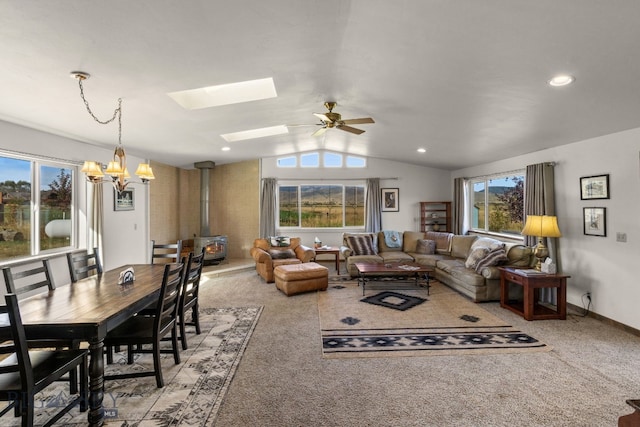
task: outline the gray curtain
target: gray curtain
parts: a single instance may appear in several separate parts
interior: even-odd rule
[[[381,201],[380,178],[370,178],[366,180],[365,218],[365,232],[377,232],[382,229],[381,212]]]
[[[91,211],[89,217],[89,239],[87,251],[89,253],[93,253],[93,248],[97,248],[103,267],[105,262],[103,247],[103,230],[104,220],[103,185],[99,184],[88,184],[90,189]]]
[[[275,236],[276,212],[276,186],[277,182],[276,178],[264,178],[263,181],[262,188],[260,212],[260,237],[267,238],[271,236]]]
[[[464,178],[455,178],[454,181],[453,215],[453,233],[457,235],[463,235],[467,233],[469,229],[469,221],[466,208],[465,208],[467,197],[467,180]]]
[[[524,206],[525,220],[527,215],[555,215],[554,166],[552,163],[542,163],[527,166],[526,170],[525,185],[525,201]],[[549,251],[550,258],[555,262],[559,271],[561,271],[556,238],[545,238],[545,243]],[[545,302],[556,303],[556,295],[553,289],[542,289],[540,295],[540,299]],[[527,246],[535,246],[537,243],[537,237],[533,236],[524,236],[524,241]]]

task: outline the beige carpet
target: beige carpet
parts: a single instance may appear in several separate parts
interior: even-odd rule
[[[362,296],[362,289],[353,281],[332,282],[327,291],[318,294],[318,304],[321,330],[323,358],[455,355],[510,353],[549,351],[551,347],[533,337],[516,329],[451,289],[437,282],[433,282],[430,290],[409,285],[395,286],[392,282],[376,287],[367,284],[366,295]]]

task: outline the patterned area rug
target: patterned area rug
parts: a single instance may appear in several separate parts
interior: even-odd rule
[[[330,283],[328,291],[318,293],[318,302],[320,319],[323,357],[328,358],[450,355],[488,354],[548,351],[552,348],[531,336],[514,328],[476,304],[441,283],[432,282],[428,297],[426,289],[403,285],[401,289],[388,290],[372,289],[368,284],[365,297],[356,282],[341,280]],[[385,286],[394,286],[390,282]]]
[[[241,307],[237,308],[210,308],[200,309],[202,334],[188,333],[189,350],[181,351],[181,363],[175,366],[172,354],[162,354],[162,364],[165,386],[159,390],[156,386],[155,377],[145,377],[130,379],[106,381],[105,386],[104,404],[106,416],[106,426],[213,426],[223,399],[262,311],[262,307]],[[68,388],[62,384],[48,389],[36,398],[36,425],[42,425],[50,416],[44,408],[58,405],[66,399]],[[111,373],[153,369],[153,363],[151,354],[137,354],[133,365],[126,365],[126,351],[114,354],[114,364],[105,366],[106,374]],[[87,424],[87,413],[80,413],[77,407],[55,425],[83,426]],[[20,425],[19,419],[7,414],[0,419],[0,425]]]

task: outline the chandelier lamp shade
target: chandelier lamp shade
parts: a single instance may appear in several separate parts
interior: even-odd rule
[[[523,235],[538,237],[538,242],[534,249],[534,255],[538,260],[536,266],[536,270],[541,270],[541,265],[549,255],[549,251],[544,242],[544,239],[548,237],[553,238],[561,237],[561,233],[559,229],[556,216],[540,215],[527,215],[525,225],[521,233]]]
[[[118,192],[124,191],[129,183],[136,183],[130,180],[131,176],[127,168],[125,151],[122,142],[122,99],[118,98],[118,105],[110,119],[102,121],[94,115],[84,94],[83,81],[91,77],[88,73],[77,71],[71,72],[71,77],[76,78],[79,84],[80,94],[87,111],[97,123],[105,125],[111,123],[117,119],[118,123],[118,144],[114,151],[113,159],[107,163],[106,169],[103,165],[103,163],[91,160],[85,160],[81,172],[85,173],[88,181],[95,184],[110,182]],[[137,168],[135,174],[141,181],[144,184],[155,178],[152,169],[148,163],[140,163]],[[105,178],[105,175],[111,176],[111,180]]]

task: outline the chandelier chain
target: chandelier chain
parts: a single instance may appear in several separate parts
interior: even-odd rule
[[[118,120],[118,141],[121,146],[121,123],[122,109],[121,105],[122,101],[122,98],[118,98],[118,107],[114,110],[113,115],[110,119],[103,121],[98,118],[92,111],[87,100],[86,99],[84,94],[83,83],[83,78],[78,78],[81,97],[85,105],[87,111],[94,120],[99,123],[105,125],[110,123],[114,121],[117,116]]]

